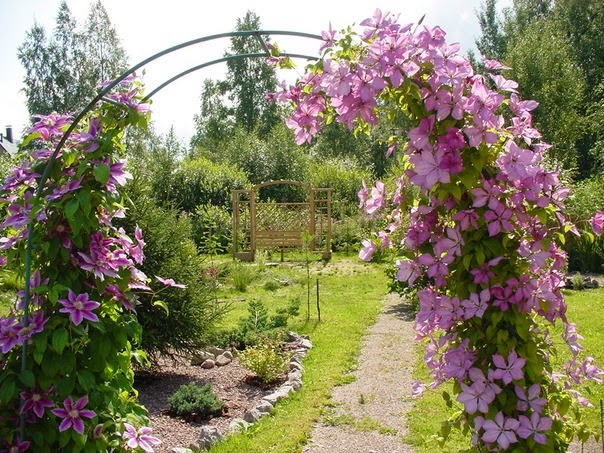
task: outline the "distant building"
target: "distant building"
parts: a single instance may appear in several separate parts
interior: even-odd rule
[[[18,148],[14,141],[13,135],[12,126],[6,126],[6,134],[4,135],[0,132],[0,152],[7,152],[10,156],[14,156],[17,152]]]

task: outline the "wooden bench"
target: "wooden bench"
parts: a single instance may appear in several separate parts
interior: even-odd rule
[[[302,245],[302,231],[288,230],[284,231],[256,231],[255,242],[256,248],[278,248],[282,249],[289,248],[300,248]]]

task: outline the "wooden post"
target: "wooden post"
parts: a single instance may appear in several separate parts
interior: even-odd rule
[[[233,227],[232,225],[233,231],[233,246],[232,244],[233,252],[233,256],[236,256],[238,246],[237,245],[238,240],[239,218],[239,208],[238,197],[239,199],[238,191],[234,190],[232,194],[233,215],[232,217]]]
[[[255,255],[256,249],[256,204],[255,199],[256,191],[251,189],[250,194],[250,226],[251,230],[250,235],[250,242],[252,257],[256,256]]]
[[[311,241],[309,245],[311,251],[315,251],[315,219],[315,189],[310,188],[309,193],[309,213],[310,219],[309,228],[309,232],[311,235]]]
[[[319,292],[319,280],[317,277],[316,284],[316,300],[318,316],[318,320],[320,323],[321,319],[320,303]]]

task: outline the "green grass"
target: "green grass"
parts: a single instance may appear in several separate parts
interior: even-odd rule
[[[286,286],[276,291],[262,293],[262,279],[254,280],[247,291],[248,295],[260,296],[276,306],[287,302],[287,297],[297,294],[302,300],[301,314],[289,328],[297,332],[309,335],[314,346],[304,360],[303,388],[277,405],[273,414],[256,423],[246,432],[232,436],[210,449],[211,453],[242,451],[249,453],[288,452],[299,452],[310,435],[312,424],[317,420],[328,403],[333,387],[342,381],[345,374],[351,369],[360,350],[361,339],[380,311],[381,301],[387,290],[387,279],[381,267],[360,262],[357,258],[336,257],[326,266],[314,262],[311,270],[314,279],[320,271],[321,323],[317,321],[314,298],[315,290],[313,278],[311,313],[311,322],[306,323],[306,287],[298,279],[297,284]],[[288,264],[276,269],[267,267],[265,271],[280,275],[289,274],[296,281],[296,275],[305,275],[305,267]],[[238,311],[244,316],[245,306]]]
[[[470,446],[470,440],[458,432],[452,432],[449,440],[444,447],[439,446],[433,436],[440,432],[441,423],[452,415],[454,411],[447,408],[442,397],[444,391],[451,392],[452,384],[444,384],[439,389],[427,391],[421,398],[417,399],[409,415],[408,422],[410,433],[405,440],[415,447],[416,453],[427,453],[435,451],[444,452],[458,452]],[[596,362],[600,367],[604,367],[604,351],[601,347],[604,343],[604,288],[581,291],[565,291],[565,297],[568,307],[567,316],[569,321],[577,324],[578,332],[585,338],[580,342],[584,347],[586,354],[595,358]],[[604,385],[591,383],[582,387],[582,393],[594,404],[595,408],[588,410],[588,424],[599,433],[600,427],[599,401],[604,398]],[[426,367],[423,360],[423,348],[418,345],[416,365],[414,369],[414,378],[419,379],[426,383],[431,381]],[[561,363],[570,357],[560,339],[558,346],[560,356],[557,361]],[[559,337],[561,330],[559,325],[552,331],[552,336]]]

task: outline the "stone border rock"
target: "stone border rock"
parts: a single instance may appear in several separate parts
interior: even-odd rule
[[[270,414],[276,403],[285,398],[291,393],[299,390],[302,386],[302,376],[304,371],[302,360],[312,347],[312,343],[307,336],[301,336],[293,332],[289,332],[287,343],[296,345],[289,364],[289,370],[286,381],[272,393],[264,396],[258,404],[244,414],[243,418],[236,418],[232,420],[223,437],[214,426],[202,426],[200,436],[195,446],[206,450],[212,445],[223,440],[226,436],[247,430],[253,423]],[[210,348],[206,351],[201,351],[192,359],[191,364],[209,368],[226,365],[233,359],[230,351],[219,348]],[[171,449],[171,453],[193,453],[190,449],[180,447]],[[229,362],[223,363],[226,359]]]

